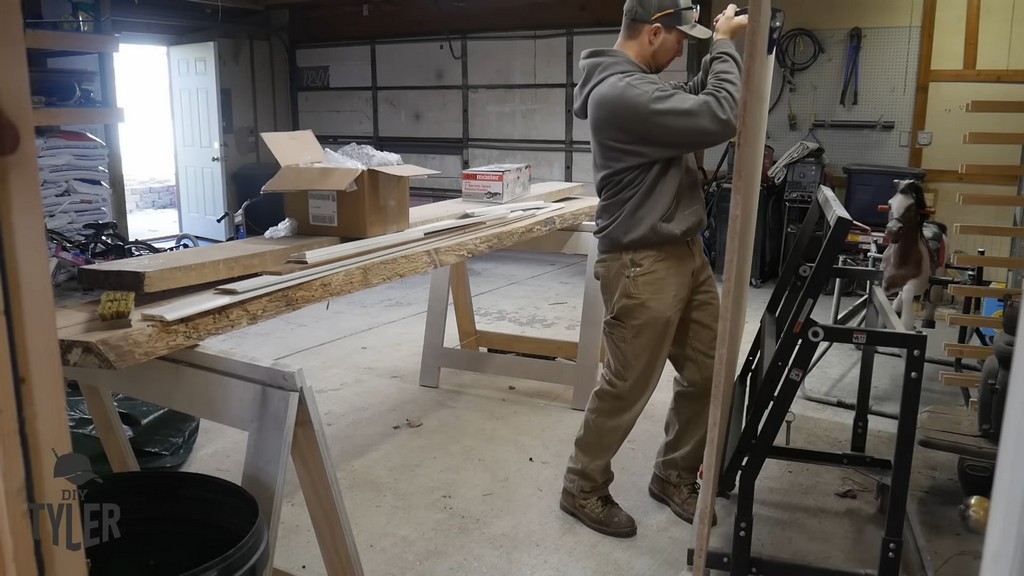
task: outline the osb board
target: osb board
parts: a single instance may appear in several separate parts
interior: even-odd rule
[[[282,264],[293,253],[334,245],[341,241],[335,237],[313,236],[298,236],[275,239],[268,239],[261,236],[225,243],[114,261],[80,268],[78,278],[84,287],[91,288],[134,291],[138,293],[151,293],[192,286],[255,274],[264,269]]]
[[[486,203],[465,201],[460,199],[454,199],[441,202],[417,206],[410,209],[410,228],[440,222],[458,217],[467,210],[483,208],[496,205]],[[545,182],[532,185],[529,194],[506,203],[506,205],[517,203],[538,201],[553,202],[571,197],[580,196],[584,190],[583,184],[571,182]]]
[[[565,209],[498,228],[456,238],[442,245],[393,255],[342,270],[332,275],[196,315],[177,322],[144,322],[136,320],[133,328],[98,332],[87,308],[68,311],[67,316],[58,320],[62,359],[64,366],[110,369],[121,369],[195,345],[210,337],[250,326],[322,301],[364,290],[403,278],[424,273],[518,244],[526,240],[583,223],[593,218],[597,202],[596,198],[578,198],[565,201]],[[135,319],[141,314],[141,309],[136,309]]]

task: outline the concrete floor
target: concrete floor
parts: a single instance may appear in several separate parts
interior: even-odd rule
[[[651,402],[613,464],[616,473],[613,494],[638,522],[639,536],[624,541],[598,535],[563,514],[557,506],[561,477],[582,413],[569,409],[570,388],[514,379],[444,371],[440,390],[422,388],[417,385],[429,279],[423,275],[315,306],[206,342],[210,346],[283,361],[302,368],[317,397],[339,479],[367,575],[472,575],[679,575],[685,568],[686,549],[692,544],[692,529],[648,496],[646,488],[668,405],[672,373],[669,367]],[[880,516],[874,514],[874,482],[853,471],[769,462],[759,486],[755,549],[791,559],[869,569],[877,559]],[[581,257],[503,252],[469,262],[478,325],[485,329],[558,338],[576,338],[585,265]],[[917,447],[911,508],[919,518],[929,574],[966,576],[977,574],[981,538],[964,532],[957,520],[956,457]],[[298,576],[325,574],[294,471],[290,470],[275,565]],[[205,421],[186,469],[239,480],[245,447],[245,434]],[[793,409],[792,445],[842,450],[849,435],[850,412],[799,399]],[[837,345],[809,376],[806,384],[816,393],[854,399],[859,355]],[[896,410],[899,395],[897,377],[883,372],[901,365],[897,358],[876,359],[874,400],[878,408]],[[957,404],[960,393],[939,385],[936,366],[928,366],[923,404]],[[869,451],[887,457],[896,422],[873,417]],[[746,342],[752,338],[771,286],[750,291]],[[720,513],[727,517],[712,534],[714,543],[729,538],[729,503],[720,500]],[[931,354],[939,355],[946,333],[929,331]],[[858,499],[839,499],[833,492],[851,487],[858,491]],[[826,321],[829,298],[823,299],[815,318]],[[450,322],[448,345],[455,344],[454,321]],[[406,427],[407,419],[423,422],[421,427]]]

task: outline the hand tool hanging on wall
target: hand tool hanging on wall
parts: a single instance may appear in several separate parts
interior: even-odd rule
[[[847,97],[851,82],[853,83],[853,94],[852,105],[857,105],[858,101],[859,83],[859,61],[863,38],[862,31],[858,26],[851,29],[849,42],[847,63],[845,71],[843,88],[840,102],[845,108]]]

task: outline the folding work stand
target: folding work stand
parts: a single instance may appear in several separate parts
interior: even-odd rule
[[[739,576],[864,575],[864,570],[846,571],[807,565],[800,562],[751,556],[755,483],[767,459],[867,470],[877,480],[885,502],[886,518],[876,576],[898,576],[903,545],[903,533],[926,348],[927,335],[906,332],[887,297],[877,285],[869,287],[865,328],[819,323],[810,316],[828,280],[837,277],[860,279],[877,274],[875,270],[834,266],[853,221],[830,189],[820,186],[762,318],[760,328],[736,380],[727,454],[718,494],[725,497],[739,485],[731,551],[708,551],[708,568]],[[850,451],[834,453],[774,445],[811,362],[822,342],[842,343],[862,346],[862,359]],[[869,403],[875,351],[877,347],[902,348],[906,360],[895,449],[892,461],[866,454]],[[826,234],[815,247],[810,243],[818,221],[823,220]],[[690,549],[687,562],[692,566],[694,551]]]

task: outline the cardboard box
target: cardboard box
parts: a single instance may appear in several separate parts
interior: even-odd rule
[[[298,235],[335,236],[348,239],[362,239],[406,230],[409,226],[409,202],[410,178],[423,177],[440,172],[409,164],[375,167],[367,170],[319,165],[325,158],[324,149],[310,129],[301,131],[260,133],[262,138],[281,166],[276,175],[262,187],[262,193],[282,193],[285,215],[298,221]]]
[[[530,193],[531,168],[529,164],[504,164],[486,166],[464,170],[462,178],[462,199],[470,201],[501,204]]]

